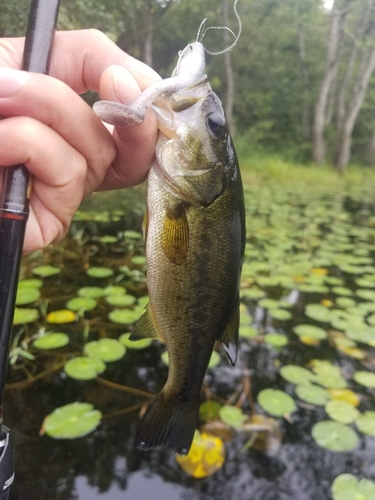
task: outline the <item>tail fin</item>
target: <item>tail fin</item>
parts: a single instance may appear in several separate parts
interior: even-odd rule
[[[147,411],[140,424],[135,437],[135,446],[142,449],[148,449],[153,448],[161,444],[165,444],[181,455],[186,455],[189,451],[194,435],[198,415],[200,400],[186,402],[177,400],[167,396],[162,391],[156,398]]]

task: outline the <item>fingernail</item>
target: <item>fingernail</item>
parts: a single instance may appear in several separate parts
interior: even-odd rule
[[[22,86],[26,81],[29,77],[29,74],[26,72],[13,69],[9,68],[0,68],[0,98],[4,98],[13,96]]]
[[[130,57],[126,62],[126,67],[132,72],[136,72],[138,75],[148,79],[152,82],[160,80],[162,78],[154,70],[142,62],[132,57]]]

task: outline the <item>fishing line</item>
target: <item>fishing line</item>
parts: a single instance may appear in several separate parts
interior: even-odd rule
[[[220,55],[232,50],[236,46],[241,34],[242,30],[242,22],[237,10],[237,4],[239,0],[235,0],[233,7],[234,12],[238,22],[238,32],[237,36],[229,27],[220,26],[216,26],[205,28],[207,18],[203,19],[203,20],[198,30],[196,41],[202,43],[204,48],[205,52],[211,55]],[[207,49],[203,44],[203,39],[209,30],[225,30],[230,32],[235,39],[233,43],[228,47],[220,51],[213,52]]]

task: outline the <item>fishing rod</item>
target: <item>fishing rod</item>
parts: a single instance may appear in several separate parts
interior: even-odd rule
[[[26,224],[29,213],[28,191],[30,175],[24,164],[2,168],[0,179],[0,500],[8,500],[10,488],[14,480],[14,443],[9,429],[3,425],[3,402],[5,379],[9,348],[11,337],[14,311]],[[24,50],[22,70],[47,74],[48,70],[59,8],[59,0],[31,0]]]

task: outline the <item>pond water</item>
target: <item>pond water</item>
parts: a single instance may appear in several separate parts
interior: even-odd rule
[[[366,190],[353,188],[335,192],[290,186],[281,192],[277,183],[246,188],[247,224],[247,242],[241,289],[240,359],[232,369],[221,350],[218,365],[208,370],[202,398],[242,409],[241,426],[222,419],[205,417],[206,430],[218,434],[225,442],[226,455],[223,465],[211,476],[198,479],[187,474],[177,462],[174,453],[164,448],[146,452],[132,449],[141,407],[164,385],[168,369],[161,356],[166,347],[156,341],[144,349],[128,349],[120,360],[106,362],[104,371],[85,381],[70,377],[63,368],[69,360],[85,355],[86,343],[105,338],[117,339],[130,330],[146,303],[145,268],[141,230],[144,197],[141,191],[94,196],[78,215],[69,236],[61,243],[24,258],[22,279],[41,278],[40,297],[20,300],[6,391],[5,422],[16,435],[16,480],[11,492],[12,500],[136,500],[150,497],[154,500],[218,500],[232,497],[238,500],[330,500],[333,480],[344,473],[375,481],[374,373],[375,369],[375,202]],[[99,425],[86,436],[75,439],[57,439],[39,434],[45,417],[57,408],[76,401],[89,403],[103,415]],[[85,306],[56,324],[50,313],[67,309],[67,303],[86,287],[98,287],[104,291],[91,308]],[[36,348],[32,341],[52,331],[68,334],[69,343],[57,349]],[[123,287],[130,299],[113,299],[116,289],[107,290],[109,286]],[[27,323],[22,315],[23,309],[37,309],[37,317]],[[96,277],[89,271],[98,267],[112,270],[109,276]],[[336,422],[339,426],[328,432],[315,426],[321,422]],[[288,411],[282,410],[285,393],[293,403]],[[291,365],[306,371],[288,374],[284,367]],[[276,389],[271,400],[265,400],[264,389]],[[343,409],[333,405],[331,401],[345,401]],[[127,311],[125,318],[114,314],[114,310]],[[44,264],[60,270],[43,269]]]

